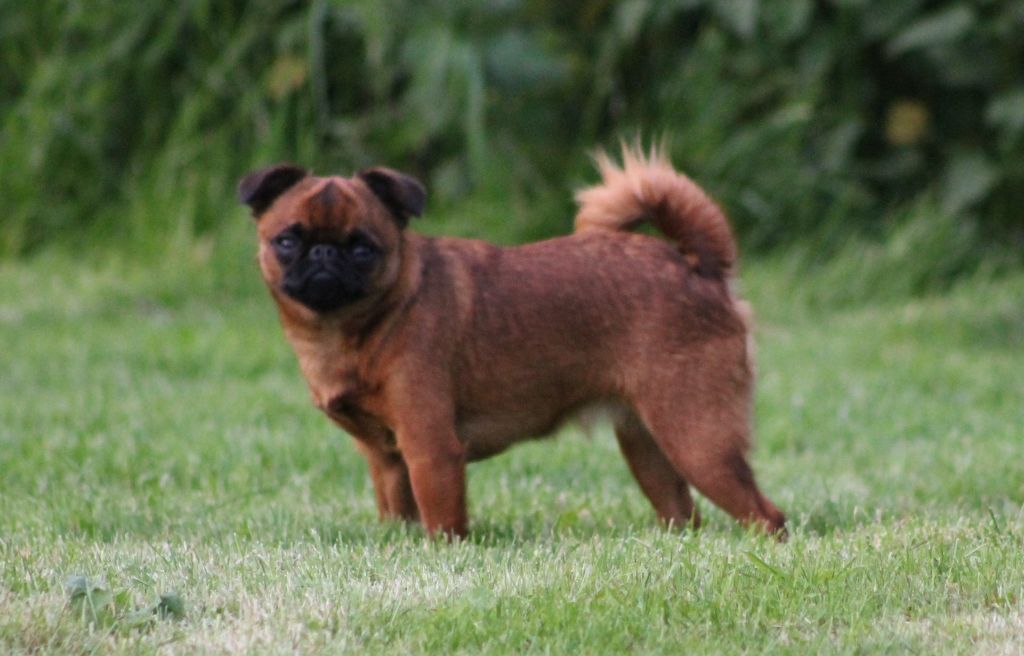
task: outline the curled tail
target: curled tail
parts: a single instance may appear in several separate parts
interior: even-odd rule
[[[580,207],[575,219],[575,231],[602,230],[627,230],[649,220],[667,237],[676,242],[695,270],[702,276],[724,279],[730,277],[737,258],[737,248],[727,219],[715,202],[708,197],[700,187],[684,174],[675,171],[665,156],[654,148],[646,157],[638,147],[623,146],[623,165],[621,169],[603,152],[599,152],[595,159],[603,179],[602,184],[577,191],[576,199]]]

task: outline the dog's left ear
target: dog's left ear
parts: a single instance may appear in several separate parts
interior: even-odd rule
[[[241,202],[250,206],[254,217],[257,218],[266,211],[281,194],[307,176],[308,172],[303,168],[290,164],[278,164],[249,173],[240,182],[238,186],[238,197]]]
[[[357,177],[363,181],[373,193],[392,213],[401,227],[405,227],[411,217],[421,216],[425,206],[426,192],[422,184],[412,177],[385,167],[374,167],[357,172]]]

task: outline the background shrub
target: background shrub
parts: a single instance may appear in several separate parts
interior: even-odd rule
[[[0,0],[0,152],[4,209],[0,254],[17,255],[51,243],[98,237],[152,252],[170,236],[188,242],[212,233],[235,208],[232,188],[238,176],[253,165],[286,158],[339,173],[383,161],[426,179],[432,192],[430,228],[516,241],[564,231],[570,225],[572,188],[593,179],[586,152],[621,138],[668,136],[675,161],[708,187],[728,208],[748,249],[764,249],[809,238],[826,254],[852,236],[882,239],[924,202],[939,215],[942,232],[955,234],[950,222],[969,224],[973,250],[1006,238],[1021,243],[1024,215],[1024,1],[813,0],[623,0],[362,1],[198,0],[185,3],[92,1]]]

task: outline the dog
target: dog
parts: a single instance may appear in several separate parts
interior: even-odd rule
[[[604,154],[596,156],[603,183],[577,193],[579,208],[573,234],[511,248],[475,240],[426,237],[407,229],[410,220],[423,214],[427,195],[413,177],[385,167],[368,168],[351,177],[317,177],[298,166],[280,163],[243,177],[237,191],[256,219],[259,238],[259,265],[316,406],[351,436],[368,463],[380,517],[420,521],[430,534],[467,535],[466,464],[499,453],[520,440],[545,436],[578,411],[597,405],[611,409],[618,443],[633,475],[663,523],[680,527],[701,525],[690,485],[741,522],[783,537],[786,518],[758,489],[748,459],[753,370],[748,307],[730,289],[738,252],[728,221],[717,205],[691,179],[675,170],[662,153],[625,147],[621,167]],[[643,222],[651,222],[667,239],[630,231]]]

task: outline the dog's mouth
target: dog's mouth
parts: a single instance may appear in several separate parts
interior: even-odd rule
[[[334,284],[339,278],[338,274],[327,271],[318,271],[309,276],[305,284],[314,286],[319,285],[327,285]]]
[[[280,287],[285,294],[309,308],[319,313],[325,313],[337,310],[362,298],[366,295],[365,287],[350,276],[330,268],[319,268],[298,277],[287,275]]]

